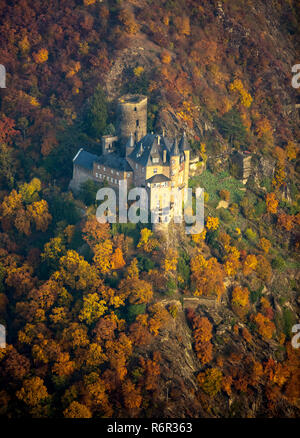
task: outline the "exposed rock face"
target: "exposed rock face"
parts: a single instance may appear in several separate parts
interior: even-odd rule
[[[266,178],[272,178],[274,173],[275,167],[275,160],[269,157],[268,158],[264,157],[259,157],[259,158],[255,160],[255,165],[253,162],[253,172],[254,178],[256,183],[260,185],[261,182]]]

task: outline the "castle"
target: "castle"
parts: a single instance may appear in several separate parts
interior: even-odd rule
[[[110,187],[117,188],[120,180],[127,180],[127,187],[145,187],[148,193],[150,211],[156,208],[160,210],[160,221],[164,223],[163,212],[164,208],[163,199],[168,198],[163,195],[175,188],[183,189],[188,186],[190,158],[190,148],[185,132],[178,143],[177,138],[171,139],[163,135],[147,133],[147,97],[140,95],[126,95],[118,99],[117,114],[117,136],[106,135],[101,138],[101,155],[94,155],[82,149],[78,151],[73,160],[73,177],[70,183],[70,188],[75,191],[79,190],[82,183],[90,179],[100,183],[106,182]],[[154,188],[159,188],[162,195],[158,205],[152,194]],[[173,200],[171,196],[171,206]]]

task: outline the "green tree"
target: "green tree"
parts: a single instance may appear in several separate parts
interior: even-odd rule
[[[226,140],[232,144],[244,144],[242,145],[248,144],[247,133],[246,129],[242,122],[239,112],[235,109],[232,109],[221,117],[216,117],[214,121],[219,131]]]
[[[88,180],[83,183],[82,183],[80,187],[79,198],[87,205],[92,205],[96,200],[96,194],[100,187],[95,181],[91,180]]]
[[[107,124],[107,119],[108,115],[107,110],[107,103],[105,95],[100,85],[98,85],[95,90],[94,94],[90,99],[88,103],[88,108],[85,123],[86,127],[86,131],[91,137],[98,138],[103,134]]]

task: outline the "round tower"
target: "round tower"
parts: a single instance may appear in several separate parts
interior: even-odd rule
[[[118,99],[118,105],[117,109],[118,113],[118,127],[117,129],[119,138],[124,145],[127,141],[132,133],[135,141],[138,141],[142,138],[147,134],[147,97],[142,95],[133,95],[129,94],[122,97]]]

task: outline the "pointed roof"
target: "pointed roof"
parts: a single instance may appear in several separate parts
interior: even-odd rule
[[[134,136],[132,132],[130,134],[129,143],[129,147],[133,147],[134,145]]]
[[[179,146],[180,150],[183,151],[188,151],[190,150],[190,146],[185,132],[184,130],[183,135],[180,141]]]
[[[180,156],[180,152],[179,150],[177,137],[176,136],[171,150],[171,156]]]

